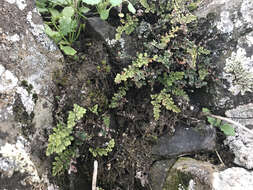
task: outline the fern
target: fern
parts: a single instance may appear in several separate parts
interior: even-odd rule
[[[95,149],[91,148],[89,148],[89,151],[92,153],[93,157],[100,156],[107,156],[109,152],[111,152],[115,145],[115,143],[114,139],[111,139],[105,148],[101,148],[97,147]]]
[[[143,53],[145,54],[140,53],[135,61],[132,62],[132,65],[129,65],[128,68],[124,68],[121,74],[117,74],[115,79],[115,83],[119,84],[120,83],[123,81],[127,81],[128,79],[132,79],[135,83],[138,88],[139,88],[144,85],[145,85],[145,83],[144,81],[146,77],[145,71],[143,68],[143,67],[148,66],[149,62],[153,60],[151,57],[150,59],[146,53]]]
[[[166,89],[163,89],[160,93],[152,95],[151,94],[151,99],[152,99],[151,103],[154,107],[153,108],[153,112],[155,120],[157,120],[159,119],[162,105],[168,110],[170,110],[176,113],[179,113],[180,111],[180,110],[174,103],[173,99],[172,99],[170,94],[169,93],[168,94]]]
[[[71,135],[73,128],[76,124],[77,121],[81,119],[86,112],[86,109],[85,109],[81,107],[76,104],[74,104],[74,108],[73,111],[70,111],[68,117],[67,125],[63,123],[59,123],[56,128],[53,129],[54,133],[49,136],[48,145],[46,152],[47,157],[48,156],[54,153],[56,153],[58,154],[63,152],[71,143],[74,139]]]
[[[115,39],[118,40],[122,37],[121,36],[123,33],[124,32],[128,35],[129,35],[134,31],[137,26],[138,22],[138,19],[135,17],[128,14],[126,16],[126,20],[122,19],[120,20],[122,24],[122,25],[117,28],[116,31],[117,32],[115,36]]]
[[[53,163],[52,175],[54,176],[58,175],[62,175],[64,171],[69,169],[71,160],[74,157],[76,157],[76,153],[73,148],[72,149],[68,149],[62,152],[55,157],[55,161]]]
[[[111,102],[109,106],[109,108],[114,108],[118,107],[121,103],[121,100],[125,97],[128,90],[128,87],[126,86],[124,87],[120,87],[118,91],[119,92],[114,93],[113,97],[112,98]]]

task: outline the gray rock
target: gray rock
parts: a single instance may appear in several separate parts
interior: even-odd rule
[[[103,20],[99,17],[92,17],[87,19],[87,23],[85,35],[94,38],[94,39],[104,41],[107,46],[107,47],[111,54],[115,57],[118,62],[119,60],[119,65],[117,65],[121,67],[123,66],[124,67],[131,63],[132,57],[136,57],[136,49],[138,40],[134,39],[128,35],[122,34],[121,38],[118,40],[115,39],[116,29],[115,27],[111,26],[108,22]]]
[[[171,159],[169,160],[163,160],[155,162],[152,167],[149,174],[151,181],[150,185],[151,183],[152,190],[160,190],[162,189],[166,179],[168,173],[171,168],[174,164],[176,160],[177,159]]]
[[[253,154],[251,154],[253,151],[253,135],[241,129],[236,126],[234,126],[236,131],[236,136],[231,136],[227,137],[224,143],[229,146],[230,150],[234,153],[235,157],[233,162],[239,165],[248,169],[253,169]],[[252,115],[253,117],[253,105],[251,102],[250,104],[244,105],[239,106],[234,109],[228,110],[226,112],[226,116],[229,117],[245,126],[252,129],[253,120]]]
[[[215,146],[216,132],[214,128],[210,126],[200,126],[195,128],[184,126],[178,126],[176,127],[175,128],[175,133],[172,135],[174,136],[166,135],[163,136],[158,139],[158,143],[154,146],[152,148],[152,153],[155,155],[165,157],[171,157],[176,156],[187,153],[195,153],[201,151],[207,151],[214,150]]]
[[[19,173],[26,177],[22,178],[22,183],[29,182],[31,186],[48,183],[42,176],[46,174],[46,168],[44,164],[45,158],[40,155],[45,152],[46,141],[44,137],[44,131],[52,128],[52,105],[53,95],[52,90],[54,86],[52,79],[55,71],[62,67],[63,56],[54,43],[45,34],[42,19],[37,11],[33,0],[14,1],[10,0],[2,0],[0,3],[0,152],[1,156],[0,163],[0,170],[4,177],[10,177],[11,182],[20,178],[15,178],[14,174]],[[12,189],[12,182],[3,187],[7,189]],[[26,133],[26,140],[19,134]],[[8,173],[5,172],[7,167]],[[36,149],[37,151],[31,152]]]
[[[153,190],[182,190],[186,189],[191,190],[211,190],[212,188],[213,173],[219,170],[216,167],[208,162],[198,161],[191,158],[179,158],[176,162],[171,168],[171,161],[158,161],[152,168],[151,172],[152,180],[151,185]],[[161,171],[165,173],[156,175],[154,172],[159,172]],[[152,176],[158,176],[155,178]]]
[[[116,29],[108,24],[108,22],[103,20],[99,17],[92,17],[87,19],[86,32],[88,35],[98,40],[106,41],[107,40],[111,40],[115,38],[116,30]]]
[[[253,189],[253,173],[252,171],[250,172],[242,168],[237,167],[233,167],[220,172],[215,172],[213,175],[213,180],[212,189],[215,190],[248,190]]]

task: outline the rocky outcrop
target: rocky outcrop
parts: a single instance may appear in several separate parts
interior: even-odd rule
[[[52,127],[52,98],[53,100],[52,90],[54,87],[52,80],[55,71],[61,67],[62,55],[55,45],[43,32],[43,22],[35,7],[34,1],[30,0],[16,1],[4,0],[0,2],[0,85],[0,153],[1,157],[0,162],[0,173],[7,178],[0,179],[0,184],[8,184],[7,179],[11,180],[10,176],[17,176],[17,172],[21,175],[20,179],[23,179],[23,190],[28,185],[34,188],[47,183],[41,176],[46,172],[44,151],[46,142],[45,131]],[[12,189],[13,184],[9,182],[9,186],[4,186],[5,189]],[[3,179],[5,183],[1,183]],[[25,135],[25,139],[22,135]]]

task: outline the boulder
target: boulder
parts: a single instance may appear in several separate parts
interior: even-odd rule
[[[159,138],[157,144],[152,147],[152,153],[157,156],[162,157],[173,157],[181,155],[187,153],[196,153],[200,151],[209,151],[214,150],[215,146],[216,133],[215,129],[211,126],[205,126],[200,125],[194,128],[180,125],[175,127],[175,131],[173,135],[165,135]]]
[[[242,168],[236,167],[232,167],[220,172],[217,172],[213,173],[213,178],[212,189],[215,190],[246,190],[253,189],[253,172],[248,171]]]
[[[8,0],[1,0],[0,5],[0,105],[0,170],[2,177],[0,180],[0,184],[5,184],[4,189],[12,189],[12,178],[21,180],[23,185],[29,185],[34,188],[40,185],[47,185],[47,180],[42,177],[47,171],[45,153],[46,139],[45,132],[52,127],[52,111],[53,93],[54,85],[52,79],[55,71],[61,68],[63,57],[55,44],[48,38],[44,32],[43,22],[36,8],[33,0],[14,1]],[[7,177],[10,182],[6,181]]]
[[[218,171],[217,167],[207,162],[198,161],[191,158],[183,157],[178,159],[172,167],[171,166],[168,161],[159,161],[155,163],[152,167],[151,172],[151,185],[153,190],[177,190],[181,189],[200,190],[212,190],[213,173]],[[160,173],[161,171],[166,172],[161,175],[156,175],[156,172]],[[158,176],[155,178],[152,176]]]

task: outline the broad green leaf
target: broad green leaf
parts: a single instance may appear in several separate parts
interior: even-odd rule
[[[72,56],[76,54],[76,50],[69,46],[66,46],[60,45],[60,49],[67,55],[71,55]],[[70,124],[73,125],[73,123]]]
[[[210,113],[210,110],[206,108],[202,108],[202,112],[205,113]]]
[[[54,43],[58,43],[61,39],[61,36],[59,32],[55,31],[52,30],[49,26],[45,24],[45,33],[51,38],[56,42]]]
[[[73,16],[75,11],[74,10],[73,8],[69,6],[70,7],[65,7],[62,11],[62,15],[68,17],[72,17]]]
[[[109,13],[110,9],[104,9],[106,10],[102,10],[99,14],[100,14],[100,18],[103,20],[105,20],[109,17]]]
[[[207,117],[208,121],[211,125],[215,126],[216,120],[216,119],[211,117]]]
[[[101,3],[102,0],[83,0],[81,1],[89,5],[96,5],[100,3]]]
[[[77,25],[77,21],[75,20],[73,20],[69,17],[64,16],[60,18],[59,21],[59,32],[61,32],[61,34],[65,36],[66,35],[71,32],[74,32],[76,29]]]
[[[58,10],[51,8],[50,7],[49,11],[52,16],[52,20],[55,20],[59,18],[60,16],[60,14]]]
[[[221,131],[223,131],[226,136],[235,136],[235,132],[233,127],[230,125],[226,123],[227,124],[225,124],[220,127]]]
[[[129,2],[128,3],[128,9],[131,13],[135,14],[136,12],[136,10],[133,5]]]
[[[86,7],[82,7],[78,10],[84,14],[90,11],[90,9]]]
[[[48,0],[54,4],[59,5],[67,5],[73,3],[71,1],[73,0]]]
[[[118,6],[122,4],[122,0],[110,0],[111,5],[115,7],[116,6]]]

